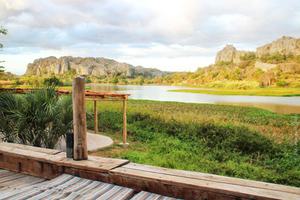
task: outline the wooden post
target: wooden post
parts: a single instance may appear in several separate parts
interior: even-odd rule
[[[125,96],[125,99],[123,101],[123,145],[128,145],[127,140],[127,118],[126,114],[127,104],[127,99]]]
[[[94,100],[94,133],[97,134],[98,132],[98,119],[97,104],[97,100]]]
[[[73,101],[73,118],[74,140],[74,160],[87,160],[88,158],[87,145],[87,135],[86,118],[85,97],[85,79],[82,77],[76,77],[73,81],[72,97]]]

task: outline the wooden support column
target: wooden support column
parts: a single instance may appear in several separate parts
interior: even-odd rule
[[[85,97],[85,79],[82,77],[76,77],[73,81],[72,95],[73,103],[73,115],[74,147],[74,160],[87,160],[88,158],[87,143],[87,135],[86,118]]]
[[[98,119],[97,104],[97,100],[94,100],[94,133],[97,134],[98,132]]]
[[[127,98],[126,96],[123,100],[123,145],[128,145],[127,140],[127,116],[126,112],[127,108]]]

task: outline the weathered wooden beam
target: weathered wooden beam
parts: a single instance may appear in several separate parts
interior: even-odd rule
[[[76,77],[73,81],[72,95],[73,103],[73,118],[74,140],[74,160],[87,160],[88,158],[87,143],[87,135],[86,118],[85,97],[85,79],[82,77]]]
[[[97,100],[94,100],[94,133],[97,134],[98,132],[98,117],[97,104]]]
[[[0,143],[0,169],[6,169],[11,171],[24,173],[49,179],[51,179],[61,174],[66,173],[89,179],[96,180],[132,188],[137,191],[144,190],[163,195],[191,200],[200,199],[214,200],[219,199],[234,200],[238,199],[249,200],[272,200],[277,199],[300,200],[300,188],[255,181],[234,178],[196,172],[169,169],[140,164],[130,163],[126,160],[89,156],[89,160],[84,160],[79,162],[66,158],[65,153],[54,150],[9,143]]]
[[[90,99],[113,100],[121,100],[128,99],[126,98],[130,95],[128,94],[108,93],[104,92],[86,91],[85,92],[85,96]],[[23,88],[0,88],[0,92],[10,92],[22,94],[28,93],[33,91],[37,91],[39,89]],[[55,92],[59,95],[67,95],[71,94],[71,91],[67,90],[62,90],[60,89]]]

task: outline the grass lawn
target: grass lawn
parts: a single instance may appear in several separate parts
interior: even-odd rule
[[[240,95],[259,96],[300,96],[300,88],[267,88],[247,89],[227,89],[207,88],[198,88],[200,89],[194,88],[196,89],[188,89],[170,90],[168,91],[175,92],[195,93],[207,94],[220,95]]]
[[[95,155],[128,159],[133,162],[147,164],[169,168],[189,170],[270,182],[296,186],[300,187],[300,142],[296,142],[296,132],[299,128],[300,115],[282,115],[256,108],[222,105],[200,104],[130,100],[128,104],[128,135],[129,147],[125,148],[115,145],[109,148],[91,153]],[[99,103],[99,129],[114,139],[117,145],[122,139],[122,102],[106,102]],[[88,103],[88,128],[93,129],[92,103]]]

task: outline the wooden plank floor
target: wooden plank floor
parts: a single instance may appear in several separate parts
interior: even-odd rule
[[[66,157],[65,153],[59,151],[17,144],[5,143],[0,143],[0,168],[53,180],[47,181],[42,179],[2,170],[0,172],[0,197],[5,199],[4,195],[16,195],[16,198],[7,198],[10,199],[23,199],[23,193],[34,199],[102,199],[115,199],[160,199],[167,198],[153,193],[180,198],[189,199],[208,199],[212,200],[221,199],[265,199],[300,200],[300,188],[255,181],[214,175],[210,174],[170,169],[139,164],[131,163],[127,160],[89,156],[88,160],[75,161]],[[142,192],[137,194],[133,191],[147,191],[152,193]],[[58,180],[63,180],[58,185],[54,185]],[[111,185],[103,182],[113,183],[117,185]],[[81,176],[80,178],[71,175]],[[41,196],[36,197],[37,193]],[[64,173],[70,175],[61,175]]]
[[[0,148],[0,152],[4,152],[9,155],[12,155],[27,159],[32,159],[44,162],[55,163],[62,166],[69,166],[75,168],[84,170],[88,169],[89,170],[93,170],[99,172],[106,172],[117,167],[128,163],[130,161],[122,159],[114,159],[102,157],[94,156],[89,156],[88,160],[75,161],[72,159],[66,158],[66,153],[56,150],[36,147],[18,144],[1,142]]]
[[[153,166],[131,163],[119,167],[110,171],[114,176],[114,180],[119,180],[119,184],[126,182],[129,187],[137,188],[143,190],[147,190],[165,195],[165,191],[170,191],[177,186],[184,187],[182,193],[186,192],[188,188],[195,188],[202,189],[202,191],[207,191],[209,199],[239,199],[232,197],[237,196],[247,199],[279,199],[300,200],[300,188],[261,182],[243,179],[233,178],[202,173],[156,167]],[[195,194],[189,193],[184,197],[192,200]],[[149,188],[148,185],[155,185],[156,187]],[[173,187],[163,187],[170,184]],[[178,188],[174,193],[178,192]],[[222,195],[218,196],[217,197],[218,193]]]
[[[0,200],[5,200],[9,199],[20,200],[27,199],[32,200],[49,199],[53,200],[57,199],[72,200],[77,200],[81,199],[88,200],[104,200],[108,199],[113,200],[126,200],[130,199],[139,200],[155,200],[159,199],[164,200],[172,200],[173,198],[162,196],[160,195],[142,191],[136,194],[133,189],[119,186],[98,181],[94,181],[66,174],[64,174],[58,177],[48,181],[44,179],[0,169]]]

